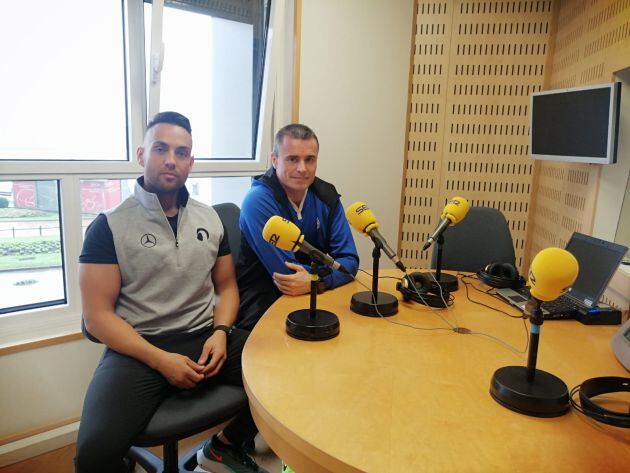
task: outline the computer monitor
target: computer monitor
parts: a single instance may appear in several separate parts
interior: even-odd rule
[[[532,94],[530,105],[530,154],[533,159],[568,161],[604,164],[615,163],[617,159],[617,147],[619,128],[619,115],[621,95],[621,82],[545,91]]]

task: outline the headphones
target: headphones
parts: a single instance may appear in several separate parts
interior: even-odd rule
[[[453,296],[446,290],[440,287],[431,277],[424,273],[415,272],[403,277],[400,282],[396,284],[396,289],[403,295],[403,299],[407,302],[411,300],[420,304],[426,305],[430,307],[445,308],[453,304]]]
[[[626,428],[630,428],[630,413],[622,413],[609,410],[598,404],[591,398],[602,394],[618,392],[630,392],[630,378],[618,377],[599,377],[589,379],[572,389],[570,395],[570,403],[575,409],[599,422],[618,427]],[[579,391],[580,404],[577,403],[573,396]]]
[[[518,288],[525,285],[525,279],[519,275],[517,268],[512,263],[490,263],[476,273],[478,277],[483,283],[495,288]]]

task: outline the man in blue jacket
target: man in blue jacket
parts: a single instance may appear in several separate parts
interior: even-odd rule
[[[272,166],[265,174],[255,177],[251,188],[244,200],[241,211],[240,226],[242,234],[241,253],[237,266],[238,282],[241,303],[236,325],[240,328],[251,330],[269,306],[283,294],[300,295],[310,292],[310,260],[306,255],[281,250],[269,244],[262,238],[262,229],[271,216],[278,215],[296,224],[300,229],[309,243],[328,254],[355,275],[358,269],[359,258],[339,195],[333,185],[316,177],[319,142],[314,132],[307,126],[300,124],[289,124],[277,132],[271,157]],[[318,283],[319,292],[342,285],[350,281],[351,277],[335,270]]]

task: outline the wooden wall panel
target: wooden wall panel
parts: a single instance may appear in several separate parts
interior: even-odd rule
[[[415,2],[415,35],[412,53],[410,96],[408,110],[407,144],[404,174],[401,220],[402,218],[400,246],[402,258],[410,267],[420,267],[426,255],[421,254],[420,247],[435,225],[436,210],[439,206],[440,184],[442,172],[448,74],[450,47],[452,9],[449,2]]]
[[[426,267],[431,252],[420,252],[421,245],[433,229],[448,198],[457,195],[467,198],[472,205],[489,206],[500,209],[508,220],[514,241],[518,265],[522,266],[532,186],[533,163],[528,157],[528,118],[529,94],[542,89],[549,42],[552,7],[552,1],[501,1],[458,0],[444,2],[418,1],[416,5],[415,38],[413,49],[406,152],[402,201],[400,246],[402,257],[410,267]]]
[[[545,90],[608,82],[613,81],[613,72],[630,66],[630,0],[575,0],[559,2],[557,16],[557,31],[552,43],[553,52],[549,77],[545,85]],[[534,190],[535,200],[532,206],[527,256],[528,261],[541,249],[551,246],[564,247],[574,230],[591,235],[593,228],[594,215],[600,176],[601,165],[554,162],[537,162],[535,166],[536,184]]]

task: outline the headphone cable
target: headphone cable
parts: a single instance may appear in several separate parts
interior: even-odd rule
[[[419,327],[412,325],[394,321],[384,316],[378,309],[376,297],[372,289],[362,282],[355,276],[354,280],[364,287],[370,292],[372,299],[373,304],[376,311],[379,316],[385,321],[392,324],[399,325],[407,327],[418,330],[434,331],[437,330],[445,330],[451,332],[455,332],[454,327],[439,314],[438,314],[441,319],[449,326],[449,328],[443,327],[427,328],[429,327]],[[367,274],[371,277],[371,275],[362,269],[361,271]],[[433,311],[435,309],[425,304],[428,307]],[[391,278],[401,280],[401,278],[388,277]],[[420,294],[418,295],[422,298]]]
[[[484,291],[476,287],[471,283],[465,281],[464,278],[479,279],[466,274],[461,273],[457,273],[457,275],[465,286],[467,299],[471,302],[488,308],[512,318],[524,319],[528,318],[526,314],[520,315],[512,315],[509,313],[500,309],[493,307],[482,302],[473,300],[470,296],[468,290],[469,286],[478,291],[488,295],[498,300],[502,301],[496,294]]]
[[[443,330],[461,334],[478,335],[483,336],[500,344],[509,350],[519,355],[526,353],[529,346],[529,333],[525,321],[525,317],[521,317],[510,316],[513,318],[522,318],[526,335],[526,345],[524,350],[520,350],[495,336],[482,332],[478,332],[462,328],[457,324],[454,326],[449,322],[434,308],[425,303],[428,308],[442,319],[450,328],[440,327],[432,328],[420,327],[390,320],[380,313],[377,306],[376,297],[371,288],[362,282],[355,276],[354,280],[367,289],[371,294],[374,307],[378,315],[384,320],[389,323],[403,326],[418,330],[424,330],[428,331]],[[408,278],[412,286],[417,293],[421,300],[424,300],[415,285],[412,279]],[[494,310],[508,314],[498,309],[479,303],[479,304]],[[383,276],[379,278],[387,278],[401,280],[403,279],[390,276]],[[440,290],[440,294],[442,294],[442,289],[438,281],[433,277]],[[360,269],[360,271],[371,277],[373,276],[365,270]],[[466,291],[468,299],[473,302],[468,296],[468,291]],[[449,305],[444,308],[450,309]],[[453,297],[451,294],[449,298]]]

